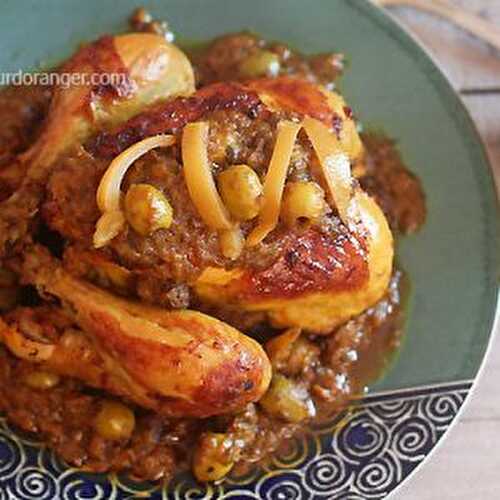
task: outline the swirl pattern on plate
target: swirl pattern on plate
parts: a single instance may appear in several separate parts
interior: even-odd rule
[[[86,475],[59,462],[51,451],[11,428],[4,418],[0,420],[0,500],[50,500],[55,498],[63,500],[94,500],[111,499],[122,500],[134,498],[213,500],[219,499],[289,500],[293,499],[344,500],[381,499],[402,482],[425,457],[447,430],[467,397],[471,384],[467,383],[400,391],[370,396],[330,422],[313,427],[310,434],[298,437],[288,448],[261,466],[256,466],[245,473],[235,474],[219,485],[197,485],[188,474],[175,478],[168,488],[133,483],[122,477]]]

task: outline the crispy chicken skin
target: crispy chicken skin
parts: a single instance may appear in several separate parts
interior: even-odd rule
[[[91,386],[104,389],[168,416],[186,416],[205,417],[235,411],[260,398],[268,387],[271,376],[270,363],[260,344],[230,326],[214,318],[195,311],[170,311],[119,298],[87,283],[72,277],[43,252],[35,251],[27,255],[23,275],[46,295],[56,296],[71,312],[81,331],[73,330],[54,345],[43,341],[40,348],[46,355],[41,363],[54,372],[79,378]],[[31,340],[20,338],[23,334],[10,328],[5,323],[0,325],[0,338],[15,353],[23,355],[18,345]]]
[[[174,99],[168,102],[155,105],[119,126],[98,134],[90,141],[88,149],[97,157],[112,158],[131,145],[149,136],[161,133],[180,131],[188,123],[203,119],[217,111],[236,111],[256,118],[260,115],[264,118],[269,118],[276,112],[290,112],[299,116],[310,116],[319,120],[337,132],[355,159],[362,154],[362,145],[350,110],[341,96],[309,82],[291,77],[255,80],[244,83],[228,82],[216,83],[203,88],[187,98]]]

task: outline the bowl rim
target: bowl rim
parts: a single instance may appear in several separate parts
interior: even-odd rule
[[[410,473],[403,477],[400,483],[388,493],[389,497],[394,495],[415,473],[423,463],[429,462],[434,452],[444,441],[449,432],[458,421],[481,377],[490,354],[495,334],[500,334],[500,290],[499,286],[500,258],[500,194],[496,187],[493,166],[486,150],[484,142],[470,113],[457,92],[433,57],[419,40],[413,36],[405,26],[392,16],[369,0],[342,0],[363,15],[368,17],[404,49],[427,76],[429,81],[446,103],[446,108],[455,112],[454,120],[458,121],[463,134],[467,139],[467,149],[472,158],[481,160],[480,164],[471,160],[474,175],[477,179],[481,196],[482,211],[487,218],[485,226],[490,238],[487,246],[488,258],[488,270],[491,266],[494,276],[486,285],[484,291],[484,302],[479,320],[482,329],[488,329],[489,333],[484,346],[484,351],[479,362],[474,368],[475,372],[471,387],[464,402],[453,418],[443,437],[439,440]],[[487,169],[481,168],[487,164]]]

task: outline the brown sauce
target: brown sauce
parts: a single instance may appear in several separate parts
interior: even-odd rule
[[[168,480],[176,473],[190,468],[192,452],[202,432],[209,430],[225,433],[230,443],[230,453],[238,471],[263,460],[292,435],[306,431],[307,425],[287,422],[265,410],[261,404],[252,404],[239,414],[202,420],[190,419],[169,419],[134,407],[137,421],[135,431],[129,440],[115,442],[100,437],[93,425],[99,406],[111,396],[88,388],[73,379],[63,379],[56,387],[46,390],[33,389],[25,383],[27,375],[37,370],[36,365],[16,358],[0,347],[0,409],[20,429],[39,435],[68,463],[92,472],[124,471],[137,480]],[[382,373],[399,345],[404,311],[402,298],[404,280],[400,271],[395,270],[388,292],[376,305],[324,337],[303,335],[295,344],[285,361],[275,367],[275,372],[291,379],[312,403],[316,411],[315,419],[323,419],[341,411],[352,398],[363,393],[366,386]],[[270,44],[253,35],[239,34],[222,37],[193,54],[200,86],[216,81],[244,78],[240,73],[242,61],[259,50],[268,50],[279,58],[281,71],[332,86],[342,70],[342,56],[331,54],[305,58],[281,44]],[[364,139],[368,152],[364,175],[360,179],[362,186],[378,199],[396,233],[415,231],[425,220],[425,202],[420,184],[404,165],[392,141],[378,136],[365,135]],[[49,99],[46,89],[13,88],[0,92],[0,196],[12,189],[12,183],[2,182],[10,163],[32,140],[47,109]],[[56,306],[41,305],[37,308],[18,308],[4,317],[7,321],[32,332],[41,329],[47,338],[57,338],[76,325]],[[139,16],[134,21],[135,28],[157,32],[163,29],[147,17]],[[252,329],[246,332],[261,340],[273,336],[268,327],[264,327],[264,332]],[[223,319],[246,330],[243,319],[228,316]],[[0,281],[0,291],[9,289],[13,283]],[[69,229],[89,233],[81,224]],[[91,164],[91,168],[98,172],[102,165]],[[85,207],[91,211],[96,207]]]

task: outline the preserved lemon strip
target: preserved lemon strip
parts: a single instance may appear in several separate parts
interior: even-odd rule
[[[208,122],[196,122],[188,125],[184,128],[182,140],[182,155],[184,167],[184,175],[190,196],[200,216],[209,227],[218,230],[230,230],[232,226],[228,212],[217,190],[211,170],[207,152],[209,126]]]
[[[236,260],[241,254],[243,250],[245,241],[243,234],[240,227],[237,225],[228,230],[224,230],[220,231],[219,236],[220,245],[222,254],[227,258],[232,260]]]
[[[125,225],[126,220],[124,215],[121,210],[106,211],[99,219],[96,224],[96,228],[93,237],[93,243],[95,248],[102,248],[120,233]]]
[[[168,135],[159,135],[147,138],[133,145],[124,151],[113,160],[102,178],[97,191],[97,202],[99,209],[103,212],[107,211],[120,210],[120,199],[121,195],[120,186],[125,175],[130,166],[139,158],[151,150],[158,147],[167,147],[172,145],[176,142],[174,136]]]
[[[263,191],[263,200],[262,209],[259,216],[259,223],[249,235],[247,241],[248,246],[253,246],[259,244],[276,226],[279,220],[280,208],[287,172],[296,138],[302,125],[289,121],[283,121],[278,124],[278,131],[275,146],[265,181]]]
[[[97,223],[93,239],[94,247],[101,248],[118,235],[125,225],[126,220],[124,215],[121,210],[120,199],[121,201],[121,191],[120,187],[126,173],[132,164],[139,158],[151,150],[158,147],[167,147],[175,144],[175,137],[170,135],[163,135],[163,134],[144,139],[128,148],[115,158],[110,164],[100,182],[97,192],[97,205],[103,214]]]
[[[348,210],[353,193],[352,184],[352,178],[349,157],[343,149],[338,139],[324,124],[313,118],[307,117],[303,123],[304,128],[318,157],[330,194],[337,209],[340,217],[344,223],[348,224]]]

